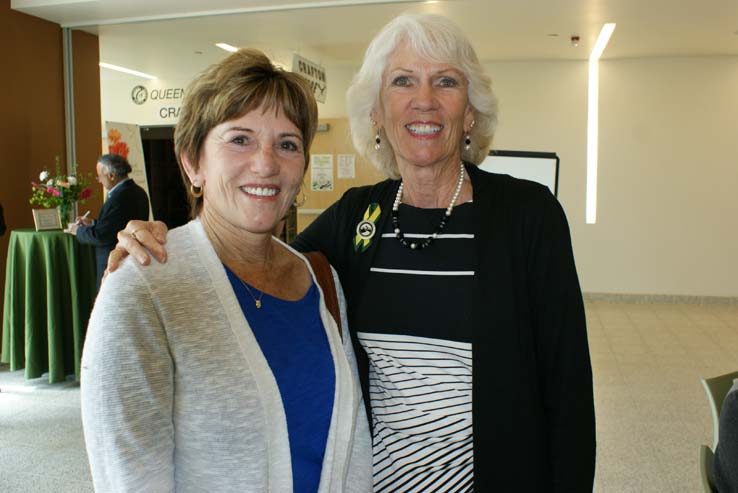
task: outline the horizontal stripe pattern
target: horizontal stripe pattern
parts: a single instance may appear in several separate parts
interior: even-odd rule
[[[387,221],[382,233],[374,239],[379,245],[363,290],[356,303],[356,327],[360,341],[369,358],[369,393],[374,431],[374,490],[378,492],[473,492],[473,438],[471,406],[473,306],[477,252],[475,237],[478,223],[470,202],[456,206],[443,232],[426,249],[414,250],[405,247],[396,239],[391,221]],[[433,233],[445,213],[445,209],[422,209],[401,204],[399,212],[400,227],[407,238],[423,238]]]
[[[475,271],[452,271],[430,270],[393,269],[378,268],[371,267],[370,270],[371,272],[395,274],[425,275],[432,276],[473,276]]]
[[[370,397],[374,430],[374,492],[419,492],[424,491],[457,492],[473,491],[473,447],[471,402],[472,380],[472,352],[470,343],[394,334],[359,332],[358,337],[370,360]]]
[[[474,234],[438,234],[435,240],[450,239],[474,239]],[[404,237],[409,238],[426,238],[430,235],[426,234],[408,233],[403,235]],[[396,235],[393,233],[383,233],[381,237],[384,238],[396,238]]]

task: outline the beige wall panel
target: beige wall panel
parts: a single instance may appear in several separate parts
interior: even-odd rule
[[[376,183],[384,179],[383,175],[372,165],[357,154],[351,142],[348,125],[348,120],[344,118],[321,119],[321,123],[327,123],[329,127],[329,132],[319,132],[316,136],[311,149],[311,154],[333,154],[333,175],[334,189],[330,191],[310,191],[310,175],[311,171],[308,167],[303,184],[303,190],[305,194],[305,202],[300,209],[304,213],[298,213],[298,231],[301,231],[316,218],[318,214],[304,214],[305,210],[326,209],[342,196],[349,188]],[[355,179],[337,179],[338,154],[355,154]]]

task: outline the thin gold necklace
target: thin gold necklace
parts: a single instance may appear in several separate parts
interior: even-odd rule
[[[252,292],[250,287],[241,279],[239,277],[239,280],[241,283],[246,289],[249,294],[252,298],[254,302],[257,309],[260,309],[262,306],[262,302],[261,300],[264,294],[265,293],[255,289],[259,294],[258,298],[255,297]]]

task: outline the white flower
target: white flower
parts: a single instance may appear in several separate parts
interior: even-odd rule
[[[49,179],[46,183],[47,186],[53,186],[54,184],[54,179],[52,178],[53,179]]]
[[[75,176],[68,176],[68,182],[70,186],[73,186],[77,184],[77,180]]]
[[[41,172],[39,176],[40,181],[44,182],[45,181],[49,178],[49,172],[45,170]]]

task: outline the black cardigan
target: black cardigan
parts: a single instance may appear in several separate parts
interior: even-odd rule
[[[472,165],[466,165],[473,187],[473,206],[476,217],[477,265],[474,313],[458,315],[476,320],[472,342],[473,360],[473,391],[474,477],[475,491],[577,492],[592,491],[595,463],[595,430],[592,379],[583,304],[572,251],[568,226],[562,207],[543,185],[485,172]],[[293,245],[301,251],[321,250],[338,272],[348,302],[348,319],[365,396],[368,396],[368,358],[354,335],[354,311],[379,242],[374,240],[363,254],[355,251],[352,243],[356,228],[369,204],[377,201],[383,209],[377,223],[377,234],[384,230],[399,183],[388,180],[375,185],[351,189],[298,236]]]

